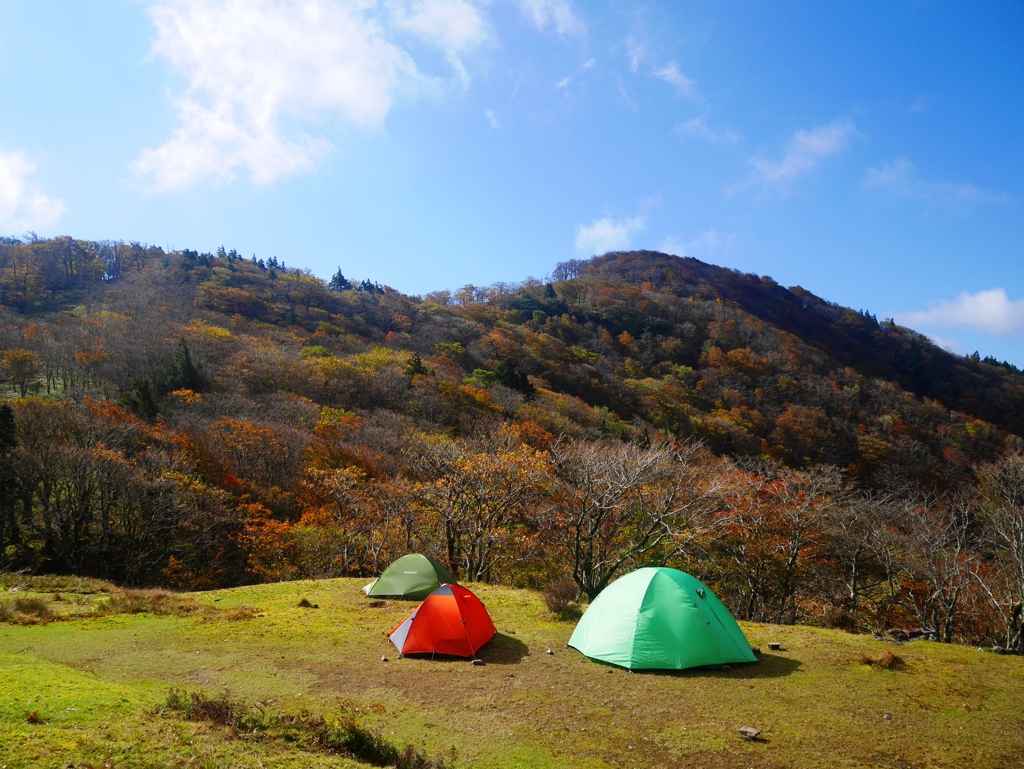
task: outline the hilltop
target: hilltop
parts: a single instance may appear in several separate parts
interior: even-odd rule
[[[805,290],[698,261],[651,252],[616,253],[557,265],[548,284],[536,280],[408,296],[366,280],[351,282],[339,271],[329,283],[277,261],[246,260],[233,251],[165,253],[140,244],[92,243],[62,238],[29,245],[0,245],[0,304],[8,308],[3,350],[23,347],[48,359],[32,378],[9,369],[12,385],[46,389],[93,388],[116,399],[142,377],[155,384],[179,337],[187,337],[216,390],[249,394],[292,393],[324,405],[393,409],[437,425],[473,432],[472,422],[486,421],[487,407],[465,416],[457,404],[415,403],[378,382],[368,389],[348,371],[350,381],[325,383],[314,359],[386,349],[395,361],[412,352],[436,384],[474,376],[481,386],[497,384],[526,395],[542,394],[531,413],[548,432],[631,431],[635,419],[683,438],[698,437],[720,453],[772,456],[794,467],[826,461],[869,476],[880,452],[917,480],[932,482],[968,463],[992,457],[1005,443],[999,431],[1024,435],[1024,376],[1010,364],[953,355],[906,327],[827,302]],[[577,397],[583,410],[562,421],[545,408],[548,394]],[[59,345],[50,323],[79,338],[64,340],[63,360],[53,360]],[[118,349],[127,340],[146,340],[141,349]],[[412,400],[438,400],[433,393],[417,392]],[[903,454],[919,454],[910,468]]]
[[[1018,435],[1024,434],[1024,378],[1017,367],[990,357],[958,356],[934,344],[928,338],[890,320],[878,321],[874,315],[828,302],[799,286],[785,288],[770,278],[717,267],[692,258],[646,252],[607,254],[576,267],[579,276],[653,287],[680,296],[718,298],[824,352],[836,366],[850,366],[861,374],[888,380],[921,397],[938,400],[951,409],[984,419]]]

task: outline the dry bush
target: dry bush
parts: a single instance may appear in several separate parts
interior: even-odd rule
[[[228,609],[222,609],[198,602],[191,597],[160,589],[142,590],[126,590],[112,594],[109,599],[98,606],[96,612],[100,614],[129,614],[148,613],[158,616],[175,616],[179,617],[196,616],[208,621],[219,620],[234,621],[250,619],[260,611],[258,608],[245,605]]]
[[[303,710],[296,714],[271,714],[258,705],[253,706],[224,692],[215,697],[209,697],[201,692],[188,693],[174,688],[169,692],[165,707],[193,721],[205,721],[228,727],[251,738],[276,739],[299,744],[307,749],[329,754],[349,756],[368,764],[395,769],[454,769],[454,757],[449,761],[440,755],[432,757],[411,744],[401,748],[386,739],[380,729],[371,729],[357,723],[351,713],[343,714],[342,718],[329,721],[322,715]]]
[[[47,575],[27,576],[17,573],[0,573],[0,589],[10,589],[16,587],[20,590],[30,591],[36,593],[63,592],[73,594],[89,594],[106,593],[110,591],[111,584],[99,579],[70,575]]]
[[[49,622],[53,617],[49,599],[38,597],[19,597],[11,601],[0,601],[0,621],[11,622],[17,624],[33,624]]]
[[[870,665],[873,669],[884,669],[899,670],[905,668],[905,663],[903,659],[887,649],[874,657],[866,652],[860,652],[859,657],[860,664]]]
[[[109,599],[98,607],[98,612],[104,614],[126,614],[149,613],[159,616],[187,616],[201,610],[201,606],[193,599],[164,590],[127,590],[111,595]]]
[[[221,619],[227,621],[238,621],[251,619],[256,616],[261,610],[255,607],[244,605],[231,609],[217,610],[204,616],[208,620]]]
[[[831,607],[825,611],[822,617],[822,621],[825,628],[843,630],[849,632],[856,632],[857,628],[857,622],[855,616],[850,612],[842,608]]]
[[[542,594],[547,607],[553,614],[562,615],[570,611],[577,603],[579,589],[575,582],[568,576],[561,576],[550,582],[544,589]]]

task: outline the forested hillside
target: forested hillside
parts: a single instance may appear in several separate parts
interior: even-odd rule
[[[434,553],[463,579],[541,586],[566,578],[591,597],[623,570],[651,562],[681,566],[711,583],[740,617],[783,622],[810,621],[852,628],[930,625],[945,639],[995,643],[1024,652],[1020,613],[1024,583],[1024,377],[1009,364],[954,356],[912,331],[761,278],[662,254],[635,252],[559,264],[549,279],[406,296],[366,278],[355,284],[339,272],[328,282],[278,261],[243,257],[234,251],[166,253],[146,245],[61,239],[0,242],[0,352],[6,391],[0,417],[0,568],[84,573],[129,583],[200,587],[308,576],[367,575],[411,549]]]

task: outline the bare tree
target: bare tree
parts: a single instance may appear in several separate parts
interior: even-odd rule
[[[592,599],[602,591],[623,566],[659,552],[665,558],[678,553],[710,528],[720,486],[714,475],[702,472],[701,450],[696,444],[678,448],[665,443],[643,448],[630,444],[603,444],[574,440],[551,448],[556,483],[550,505],[543,512],[541,524],[545,536],[565,554],[575,583]]]
[[[952,643],[964,607],[963,601],[970,585],[977,579],[980,557],[972,543],[972,524],[978,512],[975,499],[967,492],[955,492],[944,496],[926,495],[908,502],[902,519],[904,552],[901,561],[911,586],[901,594],[902,603],[916,613],[922,624],[934,626],[940,641]]]
[[[1024,454],[1013,453],[982,469],[980,473],[986,540],[995,553],[991,578],[982,580],[983,586],[1000,616],[1004,627],[1004,648],[1024,654],[1024,555]]]
[[[822,560],[824,554],[826,517],[836,504],[843,491],[840,474],[836,468],[824,466],[810,471],[796,473],[772,464],[760,463],[752,469],[734,474],[726,497],[727,509],[722,540],[716,545],[731,561],[732,579],[742,581],[743,601],[735,604],[744,618],[784,623],[796,621],[801,598],[812,575],[811,566]]]
[[[839,576],[844,592],[845,608],[855,620],[860,608],[862,595],[874,593],[881,586],[891,584],[894,573],[886,566],[892,562],[892,548],[891,529],[897,519],[900,508],[892,495],[869,492],[860,493],[845,493],[837,496],[826,513],[825,522],[827,528],[829,554],[839,568]]]

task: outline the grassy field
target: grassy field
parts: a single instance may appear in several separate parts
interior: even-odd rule
[[[311,752],[288,740],[247,738],[224,726],[190,721],[163,706],[171,687],[232,695],[276,713],[315,712],[329,719],[348,713],[398,746],[413,745],[433,753],[455,754],[459,767],[1001,767],[1024,766],[1024,660],[921,641],[895,648],[867,637],[810,628],[742,624],[750,642],[765,649],[759,663],[719,670],[635,674],[589,661],[565,646],[574,625],[551,616],[536,593],[474,585],[500,632],[480,653],[485,664],[398,658],[385,636],[413,608],[405,602],[370,602],[358,591],[365,579],[283,583],[185,596],[187,610],[165,613],[115,613],[78,617],[105,603],[104,585],[86,581],[64,586],[54,608],[66,617],[40,625],[0,624],[0,767],[166,767],[364,767],[351,759]],[[860,663],[860,652],[877,655],[889,648],[905,661],[901,668],[882,670]],[[762,729],[763,742],[742,742],[737,729],[747,725]],[[39,595],[58,588],[41,584],[17,595]],[[780,641],[782,651],[767,652],[768,641]],[[297,607],[303,597],[319,609]],[[11,597],[9,580],[0,596]]]

